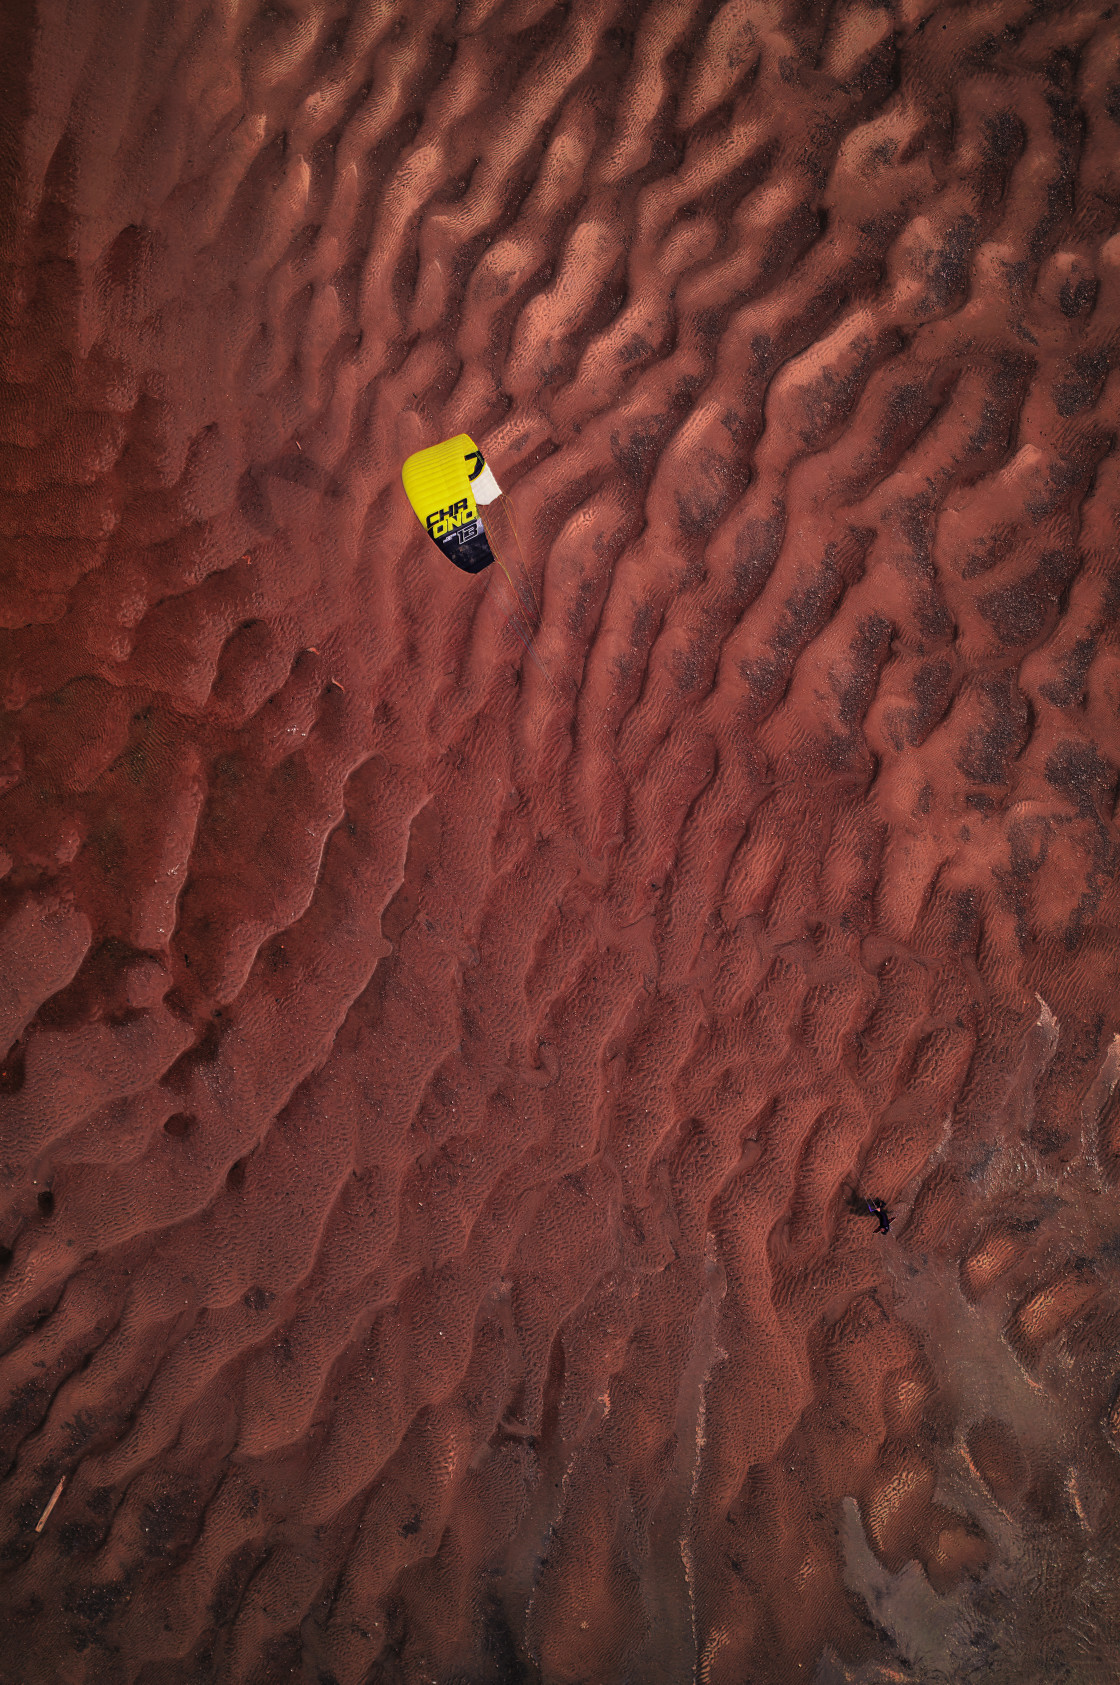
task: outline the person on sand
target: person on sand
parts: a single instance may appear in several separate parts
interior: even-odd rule
[[[880,1198],[871,1198],[861,1194],[853,1183],[847,1182],[843,1186],[847,1195],[848,1208],[854,1213],[866,1213],[877,1218],[877,1232],[886,1234],[890,1231],[891,1218],[885,1201]]]
[[[888,1233],[891,1220],[885,1202],[881,1199],[875,1198],[865,1200],[866,1211],[877,1218],[878,1226],[877,1233]]]

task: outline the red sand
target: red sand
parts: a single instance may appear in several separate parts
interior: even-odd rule
[[[0,665],[0,1158],[4,1175],[0,1525],[1,1682],[658,1685],[913,1680],[1104,1681],[1120,1668],[1120,998],[1118,994],[1120,27],[1115,6],[652,4],[486,0],[251,7],[46,1],[8,10],[3,97]],[[463,428],[477,437],[506,487],[544,607],[538,647],[555,689],[522,657],[501,578],[458,576],[419,533],[398,481],[408,452]],[[852,1188],[888,1201],[891,1234],[851,1208]]]

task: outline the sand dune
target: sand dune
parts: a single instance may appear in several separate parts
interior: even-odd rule
[[[0,392],[0,1584],[2,1685],[373,1685],[703,1685],[1111,1679],[1119,1662],[1120,1008],[1117,998],[1120,524],[1120,34],[1109,6],[505,1],[76,6],[41,0],[5,25]],[[543,611],[530,662],[501,577],[457,575],[422,535],[399,482],[409,452],[466,429],[501,479]],[[893,1217],[884,1236],[859,1201],[874,1195]]]

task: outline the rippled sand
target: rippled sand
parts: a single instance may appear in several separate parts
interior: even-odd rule
[[[0,1592],[2,1685],[675,1685],[1104,1682],[1120,1668],[1120,1114],[1117,968],[1120,627],[1120,27],[1113,6],[607,3],[42,4],[10,11],[0,155],[0,1051]],[[414,522],[398,472],[409,452],[466,429],[495,468],[543,613],[528,661],[502,577],[457,575]],[[886,1200],[886,1236],[859,1202]]]

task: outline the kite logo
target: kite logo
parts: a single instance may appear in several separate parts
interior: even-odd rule
[[[464,497],[449,506],[430,511],[426,518],[426,526],[430,536],[438,542],[454,529],[462,526],[469,520],[471,513],[471,499]]]

